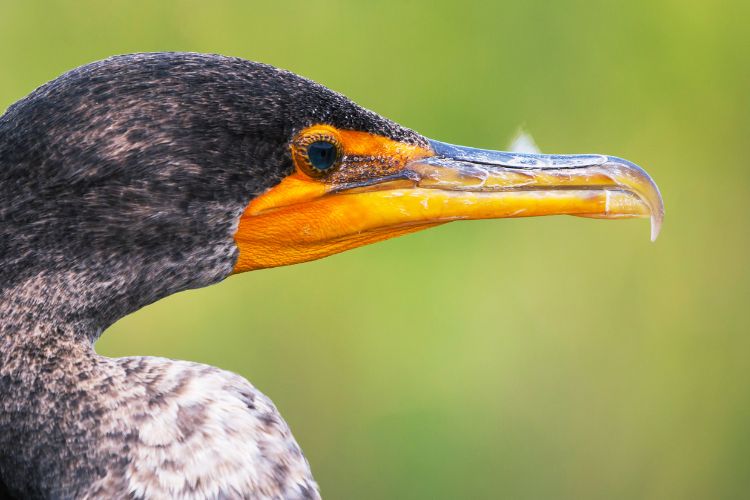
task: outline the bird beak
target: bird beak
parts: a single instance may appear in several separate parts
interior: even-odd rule
[[[308,261],[367,244],[456,220],[562,215],[612,219],[639,217],[651,217],[651,240],[657,238],[665,210],[657,186],[644,170],[629,161],[606,155],[559,155],[527,154],[485,150],[429,141],[429,149],[398,143],[374,144],[372,140],[343,136],[345,152],[340,176],[326,180],[312,179],[298,171],[252,202],[242,217],[235,239],[240,250],[235,272]],[[370,175],[344,176],[348,157],[368,160]]]
[[[657,186],[645,171],[633,163],[613,156],[597,155],[558,155],[530,154],[485,150],[430,141],[434,155],[410,163],[407,168],[415,173],[420,188],[445,191],[449,210],[462,218],[476,218],[519,217],[563,214],[606,219],[641,217],[651,217],[651,240],[655,242],[660,230],[664,213],[663,202]],[[462,204],[467,205],[466,209],[458,208]]]

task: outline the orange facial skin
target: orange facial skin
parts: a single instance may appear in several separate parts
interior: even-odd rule
[[[374,201],[359,194],[335,193],[341,186],[373,178],[381,178],[398,172],[411,161],[433,155],[430,150],[364,132],[337,129],[323,124],[302,130],[290,146],[297,171],[276,186],[252,201],[242,215],[235,237],[240,253],[234,269],[235,273],[314,260],[360,246],[390,238],[435,225],[431,223],[418,224],[410,223],[402,224],[387,217]],[[310,174],[311,169],[301,151],[301,146],[321,137],[333,138],[342,147],[340,164],[328,175],[315,177]]]

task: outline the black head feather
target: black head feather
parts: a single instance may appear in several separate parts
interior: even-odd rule
[[[9,108],[0,119],[0,288],[8,290],[36,275],[52,276],[53,287],[68,288],[70,293],[51,295],[43,308],[69,320],[90,320],[99,329],[132,310],[181,289],[205,286],[230,274],[237,254],[232,238],[239,216],[250,200],[294,170],[287,145],[297,130],[321,122],[345,129],[365,130],[403,141],[425,144],[419,135],[362,108],[341,95],[311,81],[267,65],[215,55],[176,53],[122,55],[78,68],[45,85]]]

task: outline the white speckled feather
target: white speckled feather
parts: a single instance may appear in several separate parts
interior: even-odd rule
[[[118,423],[134,428],[137,441],[129,449],[129,459],[124,478],[117,477],[122,471],[115,470],[93,485],[85,497],[96,498],[123,493],[111,490],[112,486],[124,481],[127,492],[134,498],[164,498],[201,499],[240,498],[257,499],[320,498],[308,464],[288,427],[271,401],[244,379],[235,374],[208,366],[188,362],[149,357],[145,358],[121,358],[113,361],[125,368],[133,385],[128,401],[129,410],[126,420]]]

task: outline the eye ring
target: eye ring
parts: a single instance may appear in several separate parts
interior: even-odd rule
[[[298,137],[293,143],[291,148],[295,165],[306,174],[312,177],[319,178],[331,173],[339,167],[342,154],[342,149],[341,144],[338,138],[332,134],[324,133],[314,133]]]

